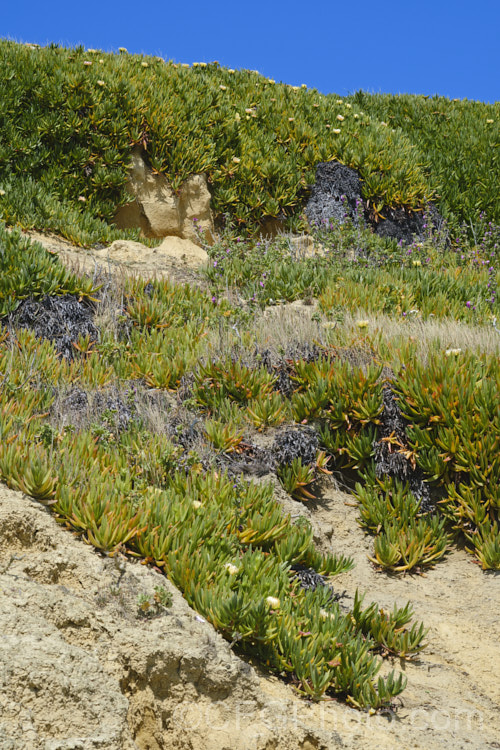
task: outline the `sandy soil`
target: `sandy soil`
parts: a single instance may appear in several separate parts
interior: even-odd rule
[[[337,747],[360,750],[375,748],[390,750],[421,749],[485,750],[500,747],[500,573],[483,573],[464,550],[453,549],[444,560],[423,575],[390,576],[377,571],[366,556],[372,552],[372,539],[364,535],[356,521],[357,513],[350,496],[337,490],[329,479],[324,482],[322,499],[306,506],[291,499],[277,487],[277,493],[286,509],[309,516],[315,529],[316,542],[324,550],[351,555],[357,564],[353,570],[334,579],[334,587],[353,596],[356,588],[366,592],[366,604],[373,600],[386,608],[412,601],[416,620],[422,620],[429,629],[426,650],[413,662],[394,661],[394,668],[402,669],[408,677],[408,684],[395,711],[382,715],[369,716],[334,701],[315,705],[298,698],[290,687],[256,669],[260,684],[258,698],[251,685],[251,715],[258,724],[274,727],[275,742],[266,730],[265,735],[226,736],[218,746],[226,748],[281,748],[289,735],[289,746],[305,749]],[[32,235],[52,250],[56,250],[66,262],[86,270],[94,269],[96,253],[75,248],[58,239]],[[143,275],[167,274],[174,279],[189,281],[189,273],[196,277],[196,271],[179,268],[165,259],[156,262],[145,257],[128,266]],[[217,747],[216,729],[207,729],[210,747]],[[172,745],[159,743],[137,747],[160,748]],[[190,744],[186,735],[186,747],[198,747],[198,743]],[[239,712],[241,703],[234,702],[233,709]]]
[[[371,537],[365,535],[357,522],[357,512],[351,496],[335,489],[332,481],[324,480],[321,500],[307,505],[291,500],[277,489],[277,494],[287,509],[294,513],[301,512],[308,516],[314,526],[316,544],[325,551],[353,556],[355,569],[331,579],[335,590],[346,593],[352,598],[356,590],[366,592],[365,605],[375,600],[383,609],[412,602],[416,621],[423,621],[428,628],[427,647],[414,661],[388,660],[387,667],[404,671],[408,680],[407,688],[396,702],[396,710],[384,716],[369,717],[333,702],[305,706],[303,700],[295,699],[293,705],[299,717],[308,716],[318,726],[339,734],[344,747],[363,749],[375,748],[416,748],[430,750],[446,747],[454,750],[500,748],[500,573],[482,571],[467,552],[454,548],[440,563],[423,575],[388,575],[377,570],[367,557],[373,554]],[[276,680],[262,679],[263,688],[281,698],[288,689]]]

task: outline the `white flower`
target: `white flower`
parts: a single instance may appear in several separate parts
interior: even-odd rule
[[[495,121],[492,119],[486,119],[486,123],[489,124],[491,124]]]
[[[365,329],[368,327],[369,321],[367,320],[360,320],[356,321],[356,324],[359,329]]]
[[[228,88],[224,85],[221,85],[219,86],[220,90],[224,91]]]
[[[359,119],[359,114],[355,113],[354,116],[355,119]]]
[[[228,562],[224,566],[226,570],[227,570],[229,574],[234,575],[239,571],[238,567],[233,564]]]
[[[386,122],[382,121],[381,122],[380,124],[383,126],[388,127],[388,124]]]
[[[145,68],[149,67],[149,64],[146,62],[144,61],[141,63],[142,67],[146,67]]]
[[[241,159],[239,157],[233,156],[232,159],[233,162],[237,164],[240,163]]]
[[[330,124],[326,124],[325,126],[326,128],[330,128],[331,127]],[[334,130],[333,132],[337,132],[335,129]],[[341,131],[337,131],[339,132]]]
[[[189,64],[185,63],[183,63],[182,62],[181,67],[185,68],[189,68],[190,67]]]
[[[345,117],[339,114],[338,114],[336,119],[341,122],[344,121]]]
[[[98,50],[90,48],[86,50],[88,51],[86,52],[93,54],[97,53],[98,51]]]
[[[200,501],[194,500],[192,502],[192,507],[195,509],[199,509],[202,505],[202,503]]]
[[[227,72],[231,74],[234,74],[235,72],[235,70],[233,69],[228,69],[228,71]]]
[[[322,620],[331,619],[335,618],[334,617],[334,615],[330,612],[327,611],[321,608],[319,613]]]
[[[105,81],[101,80],[97,80],[97,85],[101,86],[105,86]]]
[[[315,102],[312,106],[316,108],[320,107],[318,106],[320,105],[316,103]]]
[[[268,79],[268,83],[273,84],[275,84],[275,80],[273,79]]]
[[[275,609],[279,609],[280,605],[280,600],[277,598],[272,596],[268,596],[265,601],[271,608]]]
[[[289,122],[293,122],[294,121],[294,117],[289,117],[288,120]]]
[[[341,99],[339,99],[337,100],[336,101],[337,104],[342,104],[343,102],[343,100]]]
[[[83,65],[87,66],[91,66],[92,64],[92,62],[90,61],[83,61]]]
[[[1,189],[0,190],[0,196],[4,196],[6,194],[5,190]]]
[[[241,119],[241,117],[239,113],[237,113],[236,112],[235,119],[238,123]]]
[[[340,134],[341,132],[341,130],[337,128],[336,128],[332,130],[333,133]],[[329,125],[326,127],[330,127]]]
[[[352,104],[348,102],[346,102],[345,105],[345,107],[350,109],[352,108]]]
[[[99,59],[99,61],[97,61],[101,64],[105,62],[104,61],[103,59]]]
[[[445,351],[445,356],[448,357],[452,356],[457,356],[463,351],[459,348],[453,348]]]
[[[78,201],[82,202],[86,202],[86,198],[84,196],[80,195],[79,197],[78,195]]]

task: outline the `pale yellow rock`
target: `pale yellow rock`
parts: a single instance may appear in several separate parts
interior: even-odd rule
[[[193,219],[197,220],[198,227],[203,231],[206,241],[213,242],[214,228],[210,205],[210,193],[207,186],[206,175],[196,174],[189,176],[176,194],[173,190],[164,175],[154,173],[144,160],[139,146],[132,150],[127,188],[135,198],[132,202],[118,209],[115,216],[115,223],[121,228],[139,227],[146,237],[162,237],[173,236],[198,241]]]
[[[103,248],[95,252],[96,256],[102,259],[131,266],[148,264],[153,267],[160,264],[163,259],[173,260],[175,265],[180,265],[192,268],[199,268],[208,262],[208,255],[205,250],[190,240],[174,236],[169,236],[157,247],[151,248],[139,242],[124,240],[116,240],[109,247]]]
[[[193,268],[198,268],[206,264],[208,260],[208,254],[204,249],[188,239],[184,239],[173,236],[165,238],[159,247],[155,249],[156,253],[162,256],[169,257],[177,260],[183,264]]]

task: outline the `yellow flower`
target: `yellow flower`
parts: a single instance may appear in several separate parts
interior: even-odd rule
[[[237,114],[236,112],[235,119],[238,123],[241,119],[241,117],[238,112]]]
[[[265,601],[270,607],[274,609],[278,609],[280,606],[280,600],[277,598],[272,596],[268,596]]]
[[[189,64],[185,63],[184,63],[180,66],[184,68],[188,68],[190,67]]]
[[[345,117],[339,114],[338,114],[336,119],[339,121],[344,121]]]
[[[239,571],[238,567],[231,563],[225,563],[224,568],[230,573],[228,574],[234,575]]]
[[[105,86],[105,82],[102,80],[97,80],[97,85],[101,86]]]
[[[350,109],[352,108],[352,104],[348,102],[346,102],[345,105],[345,107]]]
[[[273,79],[268,79],[268,83],[273,84],[275,84],[275,80]]]
[[[150,66],[149,65],[147,62],[144,61],[141,63],[142,67],[146,68]]]
[[[0,189],[0,196],[4,196],[6,194],[5,191],[6,190]]]
[[[219,86],[220,90],[224,91],[228,88],[224,85],[221,85]]]
[[[412,265],[417,267],[421,266],[421,261],[419,260],[414,260],[412,264]]]
[[[203,68],[207,67],[207,63],[205,62],[201,62],[200,61],[199,66]]]
[[[354,116],[355,119],[359,119],[359,114],[355,113]]]
[[[301,88],[303,89],[307,89],[307,85],[303,83],[302,85],[301,83]]]
[[[119,52],[122,53],[126,53],[128,52],[127,48],[123,47],[119,47]]]
[[[341,99],[339,99],[337,100],[336,101],[337,104],[342,104],[343,102],[343,100]]]
[[[492,119],[486,119],[486,123],[491,124],[495,121]]]
[[[369,321],[367,320],[358,320],[356,323],[357,327],[362,330],[367,328],[369,323]]]
[[[445,351],[445,356],[447,357],[454,356],[458,356],[461,352],[462,350],[459,348],[453,348]]]
[[[234,74],[235,72],[235,70],[233,69],[228,69],[228,71],[227,72],[231,74]]]

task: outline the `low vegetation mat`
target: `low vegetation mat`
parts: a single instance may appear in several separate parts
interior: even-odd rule
[[[231,71],[214,62],[181,65],[155,57],[1,42],[0,47],[0,480],[46,505],[59,521],[105,555],[125,554],[155,565],[181,590],[188,603],[219,630],[241,654],[254,657],[313,701],[336,697],[359,709],[374,711],[388,707],[405,688],[405,675],[380,668],[385,658],[413,659],[425,646],[426,624],[413,622],[412,604],[387,611],[364,601],[362,592],[339,592],[334,577],[352,567],[351,558],[319,551],[303,505],[313,513],[326,482],[350,491],[363,530],[374,538],[369,560],[380,570],[399,575],[443,563],[451,545],[463,545],[484,570],[500,570],[500,378],[497,317],[499,226],[498,104],[356,94],[344,99],[278,83],[253,71]],[[90,246],[122,237],[139,238],[138,230],[120,231],[112,224],[117,208],[127,203],[127,165],[136,146],[154,173],[166,175],[174,191],[193,173],[206,173],[218,232],[199,288],[176,285],[165,279],[112,278],[96,266],[92,279],[67,270],[55,255],[23,237],[22,229],[54,230],[78,245]],[[308,228],[303,212],[317,164],[335,159],[359,171],[362,195],[353,216]],[[424,213],[423,234],[406,245],[373,233],[364,223],[382,220],[387,209]],[[261,238],[260,231],[268,218],[308,237]],[[293,303],[293,329],[280,328],[279,314]],[[160,613],[165,604],[159,593],[154,603],[141,601],[143,612]]]
[[[268,330],[269,348],[255,333],[267,297],[258,294],[290,266],[293,274],[308,273],[312,261],[289,258],[281,241],[258,248],[263,265],[257,269],[258,287],[244,259],[232,251],[244,241],[227,241],[226,263],[215,277],[213,261],[221,256],[221,244],[214,246],[207,274],[211,291],[175,286],[165,280],[88,281],[67,271],[38,244],[30,245],[17,230],[0,229],[1,258],[28,281],[4,291],[0,343],[0,478],[50,507],[58,520],[105,554],[124,553],[157,565],[183,593],[188,602],[242,652],[259,657],[267,667],[291,681],[301,693],[314,700],[336,695],[358,708],[375,710],[390,705],[406,684],[403,674],[378,675],[383,657],[413,658],[425,645],[425,625],[412,622],[411,604],[386,612],[354,591],[350,606],[335,587],[335,576],[353,565],[348,557],[321,554],[313,544],[311,526],[301,515],[287,516],[275,495],[275,480],[298,503],[314,504],[322,483],[333,475],[354,491],[361,525],[374,536],[373,563],[392,572],[419,571],[441,560],[453,542],[463,540],[484,569],[500,569],[498,427],[498,356],[445,348],[439,340],[427,345],[424,355],[421,341],[388,341],[368,329],[369,321],[334,321],[326,301],[341,272],[350,275],[342,253],[333,250],[342,227],[331,227],[332,252],[322,260],[321,299],[310,320],[318,335],[277,347]],[[51,311],[73,320],[71,352],[59,346],[54,320],[46,330],[19,326],[20,308],[52,300]],[[464,258],[439,254],[441,279],[454,278],[456,268],[465,287],[485,272],[477,246]],[[487,286],[473,311],[461,297],[461,285],[447,287],[449,299],[488,322],[495,305]],[[351,270],[383,276],[394,261],[382,248],[359,260]],[[429,263],[417,267],[397,261],[406,283],[422,283],[438,261],[431,253]],[[77,304],[91,316],[93,328],[78,329]],[[265,432],[275,439],[260,446],[258,436]],[[288,299],[286,284],[273,297]],[[43,268],[43,281],[29,268]]]
[[[493,221],[500,221],[497,197],[500,189],[499,140],[499,105],[435,98],[371,96],[360,91],[352,97],[323,96],[317,90],[277,83],[253,71],[225,69],[216,62],[184,65],[149,56],[107,53],[97,50],[65,49],[53,44],[45,48],[0,40],[0,215],[8,224],[55,231],[78,244],[89,245],[125,236],[110,224],[118,207],[130,199],[126,191],[127,168],[132,147],[139,146],[153,171],[165,175],[176,191],[193,172],[207,174],[215,218],[220,224],[228,213],[243,232],[257,232],[265,218],[279,218],[290,230],[304,227],[303,208],[318,163],[335,159],[359,171],[365,206],[376,220],[387,208],[402,207],[420,211],[431,198],[451,223],[468,223],[482,208]],[[137,232],[129,231],[125,235],[137,239]]]

